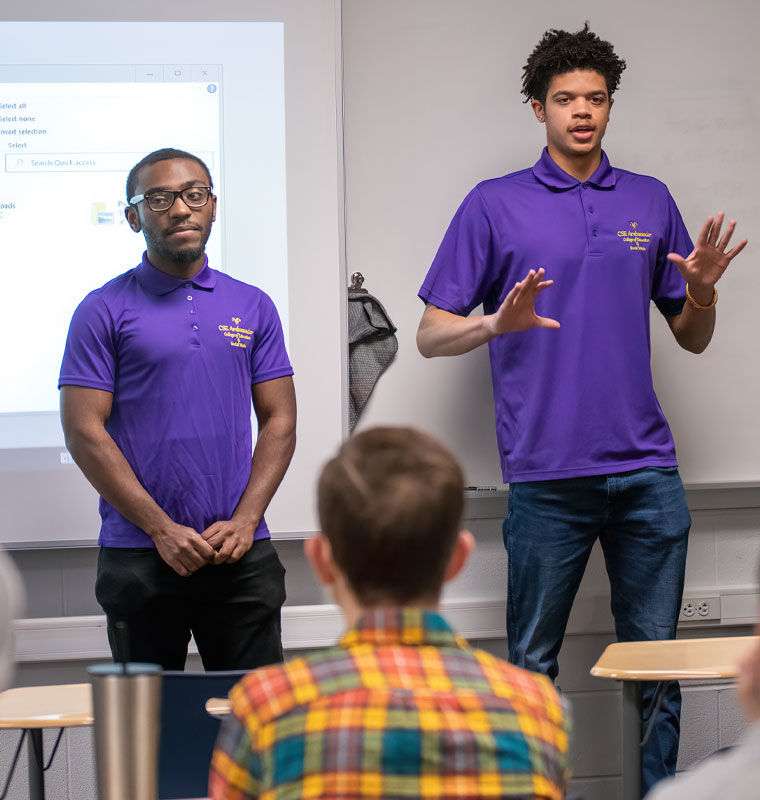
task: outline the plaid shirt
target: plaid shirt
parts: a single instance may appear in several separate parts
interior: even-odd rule
[[[209,789],[212,800],[316,798],[562,798],[568,771],[568,727],[557,693],[548,678],[525,671],[469,645],[455,635],[442,617],[430,611],[407,608],[375,610],[365,615],[335,647],[283,664],[261,668],[247,675],[230,693],[233,713],[223,724],[213,757]]]

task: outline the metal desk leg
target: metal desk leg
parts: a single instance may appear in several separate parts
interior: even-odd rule
[[[45,800],[44,774],[43,761],[42,736],[42,730],[37,728],[27,730],[28,736],[28,768],[29,794],[30,800]]]
[[[640,681],[627,681],[623,680],[622,740],[622,775],[623,789],[622,794],[623,800],[641,800],[641,773],[642,763],[640,742],[641,738],[641,721],[642,685]]]

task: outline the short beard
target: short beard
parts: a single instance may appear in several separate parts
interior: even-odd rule
[[[206,232],[198,246],[190,249],[175,250],[168,247],[160,237],[149,234],[144,228],[143,230],[147,243],[150,249],[163,259],[174,263],[183,265],[188,264],[202,257],[205,251],[205,246],[210,234],[210,228]]]
[[[205,242],[198,247],[177,251],[159,245],[158,247],[154,246],[153,250],[164,259],[171,261],[177,264],[189,264],[203,256],[205,249]]]

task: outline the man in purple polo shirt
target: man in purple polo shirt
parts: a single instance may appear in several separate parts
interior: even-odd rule
[[[510,483],[509,509],[503,528],[508,558],[507,630],[510,662],[557,678],[557,658],[574,598],[594,542],[600,538],[610,579],[617,636],[622,640],[673,638],[681,600],[690,518],[676,464],[673,439],[654,392],[650,366],[649,300],[659,307],[681,347],[699,354],[709,344],[715,323],[716,282],[747,241],[727,249],[735,224],[731,220],[722,235],[723,213],[707,219],[694,248],[672,197],[660,181],[612,167],[600,146],[624,62],[587,27],[576,33],[548,30],[527,61],[522,89],[539,122],[546,125],[547,146],[534,167],[479,184],[465,199],[453,219],[419,294],[426,303],[416,341],[425,357],[462,354],[488,342],[492,370],[498,442],[504,480]],[[669,688],[644,753],[643,788],[676,769],[681,694],[676,683]],[[482,302],[485,315],[467,316]],[[654,688],[645,688],[645,703]]]
[[[182,151],[164,148],[143,158],[128,174],[126,218],[134,231],[143,233],[148,247],[141,264],[87,295],[73,315],[61,369],[61,415],[68,449],[100,496],[101,530],[96,595],[107,616],[109,641],[114,658],[159,663],[166,669],[183,669],[192,631],[206,669],[247,669],[282,660],[280,609],[285,597],[284,570],[271,543],[263,514],[290,462],[295,444],[296,406],[292,375],[277,311],[266,293],[209,267],[204,251],[217,208],[209,170],[199,158]],[[259,423],[252,459],[251,402]],[[126,623],[126,638],[116,635],[118,622]]]

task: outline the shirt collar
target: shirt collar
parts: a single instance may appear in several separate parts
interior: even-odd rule
[[[149,262],[146,251],[143,255],[142,262],[136,269],[136,277],[143,288],[156,295],[165,295],[180,287],[184,286],[189,283],[196,288],[210,290],[214,288],[216,281],[216,276],[214,272],[208,265],[208,256],[205,257],[203,267],[194,277],[189,280],[174,277],[160,270]]]
[[[356,623],[341,639],[340,645],[346,648],[360,644],[381,645],[385,646],[397,644],[403,645],[445,647],[467,647],[467,642],[456,635],[443,617],[435,611],[416,608],[377,608],[365,612]]]
[[[561,169],[551,157],[545,147],[539,160],[532,169],[534,176],[541,182],[550,187],[558,189],[567,189],[577,187],[581,182]],[[585,181],[598,188],[614,188],[616,181],[614,172],[606,155],[603,150],[600,164],[594,173]]]

